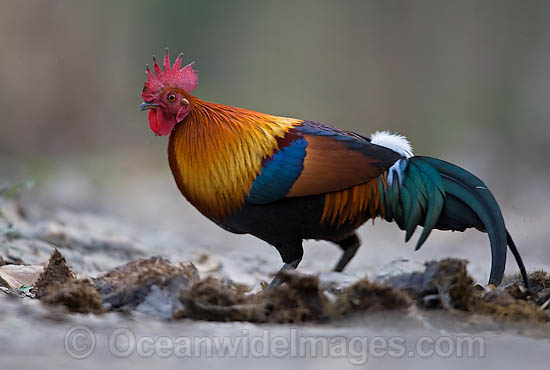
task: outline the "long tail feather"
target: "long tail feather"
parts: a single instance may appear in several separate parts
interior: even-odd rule
[[[527,289],[530,289],[530,285],[527,273],[522,259],[518,249],[517,248],[511,236],[508,231],[509,230],[506,230],[508,246],[514,257],[518,265],[524,284]]]
[[[385,219],[396,221],[400,228],[406,231],[406,242],[410,239],[418,225],[423,226],[423,231],[417,243],[416,249],[420,248],[433,229],[464,231],[468,228],[474,227],[488,234],[491,247],[492,262],[489,283],[497,285],[501,283],[505,269],[507,245],[516,259],[527,287],[527,275],[519,253],[507,230],[498,204],[486,185],[474,175],[459,167],[444,161],[428,157],[413,157],[408,159],[402,159],[391,168],[388,177],[388,184],[381,200],[385,205]]]

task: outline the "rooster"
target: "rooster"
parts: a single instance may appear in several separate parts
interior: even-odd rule
[[[169,164],[179,190],[198,211],[224,229],[234,233],[252,234],[277,248],[284,264],[281,270],[295,269],[303,257],[303,239],[326,240],[337,244],[344,252],[333,270],[341,272],[355,255],[361,243],[355,230],[368,220],[380,217],[390,222],[394,221],[406,232],[405,241],[409,240],[418,226],[424,227],[416,244],[416,250],[422,246],[433,229],[460,231],[475,228],[489,235],[492,259],[489,283],[496,285],[502,282],[508,245],[519,266],[524,282],[528,285],[526,271],[518,251],[506,227],[498,204],[485,184],[474,175],[459,167],[445,161],[425,156],[413,156],[413,151],[405,136],[378,131],[369,137],[311,121],[282,117],[204,101],[190,94],[198,85],[198,75],[192,63],[182,67],[183,54],[179,55],[171,67],[167,49],[162,69],[154,58],[153,72],[147,67],[140,111],[147,110],[150,127],[157,136],[170,135],[168,150]],[[270,286],[280,283],[276,277]]]

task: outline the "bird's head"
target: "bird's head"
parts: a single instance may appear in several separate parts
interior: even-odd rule
[[[144,101],[139,107],[139,111],[149,110],[149,123],[152,130],[155,134],[163,136],[171,133],[177,123],[182,122],[189,113],[190,109],[189,93],[196,88],[198,81],[198,76],[197,71],[193,70],[193,62],[181,68],[183,53],[180,53],[171,67],[168,49],[164,57],[163,68],[159,66],[154,56],[153,58],[154,62],[153,68],[154,74],[147,65],[146,70],[147,80],[145,81],[143,91],[141,95]]]

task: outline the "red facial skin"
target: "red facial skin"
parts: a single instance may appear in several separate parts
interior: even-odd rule
[[[174,129],[177,123],[182,122],[189,113],[190,107],[189,101],[184,95],[194,90],[198,83],[198,74],[193,68],[193,62],[181,68],[183,53],[180,53],[171,67],[170,64],[170,57],[167,49],[163,63],[163,68],[161,68],[153,55],[154,63],[153,67],[154,73],[146,66],[147,79],[144,84],[144,88],[141,95],[145,102],[140,106],[140,110],[150,109],[149,116],[149,123],[152,130],[156,135],[164,136],[170,134]]]
[[[149,122],[151,130],[157,135],[162,136],[169,135],[177,124],[185,119],[185,118],[189,113],[189,102],[180,92],[169,89],[160,93],[159,97],[150,103],[157,105],[158,107],[149,111]]]

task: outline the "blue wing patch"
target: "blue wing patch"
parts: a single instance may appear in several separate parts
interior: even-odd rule
[[[288,145],[279,150],[270,158],[265,161],[261,172],[256,178],[246,199],[247,202],[253,204],[264,204],[276,201],[284,197],[298,178],[303,169],[303,163],[306,153],[307,141],[304,137],[299,137]]]

